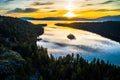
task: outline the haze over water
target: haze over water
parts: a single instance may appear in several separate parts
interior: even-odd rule
[[[39,24],[43,23],[48,24],[45,28],[44,26],[45,31],[43,35],[39,37],[43,38],[42,39],[42,40],[37,42],[38,47],[39,46],[42,46],[46,48],[48,48],[48,52],[49,54],[53,54],[55,57],[64,56],[68,54],[74,53],[75,54],[79,54],[86,59],[90,61],[94,59],[92,58],[98,58],[102,59],[106,61],[108,60],[110,63],[114,63],[115,64],[120,65],[120,60],[119,62],[120,56],[120,44],[118,42],[114,41],[111,40],[103,37],[94,33],[89,32],[77,29],[69,28],[71,27],[57,26],[53,24],[58,23],[70,23],[75,21],[30,21],[33,22],[35,24]],[[77,40],[69,40],[67,37],[70,33],[75,35],[76,39]]]

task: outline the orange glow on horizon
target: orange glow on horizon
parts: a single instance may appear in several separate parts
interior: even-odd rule
[[[66,12],[68,13],[64,14],[65,17],[69,17],[70,18],[78,16],[72,12]]]
[[[39,18],[52,17],[66,17],[71,18],[72,17],[85,18],[97,18],[105,16],[110,16],[119,15],[120,11],[114,12],[116,11],[108,11],[104,12],[106,11],[102,12],[98,12],[92,11],[87,12],[75,11],[70,13],[66,11],[68,10],[60,10],[58,11],[53,13],[49,12],[39,13],[23,13],[25,14],[21,13],[7,14],[6,16],[20,17],[28,17]]]

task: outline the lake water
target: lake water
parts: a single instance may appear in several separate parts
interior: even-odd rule
[[[117,42],[103,37],[94,33],[89,32],[77,29],[69,28],[70,27],[59,26],[53,25],[56,23],[70,23],[74,21],[30,21],[33,22],[35,24],[43,24],[41,23],[49,24],[43,29],[45,29],[45,33],[41,36],[42,40],[38,42],[37,43],[38,46],[42,46],[46,48],[48,48],[48,52],[49,54],[53,54],[55,57],[64,56],[68,54],[74,53],[75,54],[79,54],[84,58],[90,61],[94,59],[92,58],[97,58],[102,59],[106,61],[108,60],[111,63],[118,65],[120,65],[120,44]],[[75,35],[76,39],[77,40],[69,40],[67,37],[70,33]]]

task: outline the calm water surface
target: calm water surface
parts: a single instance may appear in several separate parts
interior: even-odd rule
[[[41,45],[46,48],[48,48],[48,50],[49,54],[53,54],[55,57],[64,56],[67,54],[72,54],[70,53],[79,54],[82,56],[86,59],[90,61],[94,58],[98,58],[102,59],[106,61],[109,60],[109,62],[115,64],[120,65],[120,44],[118,42],[114,41],[111,40],[103,37],[94,33],[89,32],[77,29],[69,28],[70,27],[57,26],[53,24],[58,23],[70,23],[73,21],[31,21],[35,24],[39,24],[44,23],[48,24],[45,28],[45,33],[41,36],[40,37],[44,40],[42,40],[38,42],[37,43],[38,46],[42,46]],[[69,40],[66,36],[70,34],[70,33],[75,35],[76,39],[77,40]]]

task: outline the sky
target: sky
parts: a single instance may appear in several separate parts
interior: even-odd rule
[[[17,17],[32,17],[36,18],[53,17],[71,17],[88,18],[96,18],[106,16],[111,16],[120,15],[120,0],[0,0],[0,15],[10,16]]]

